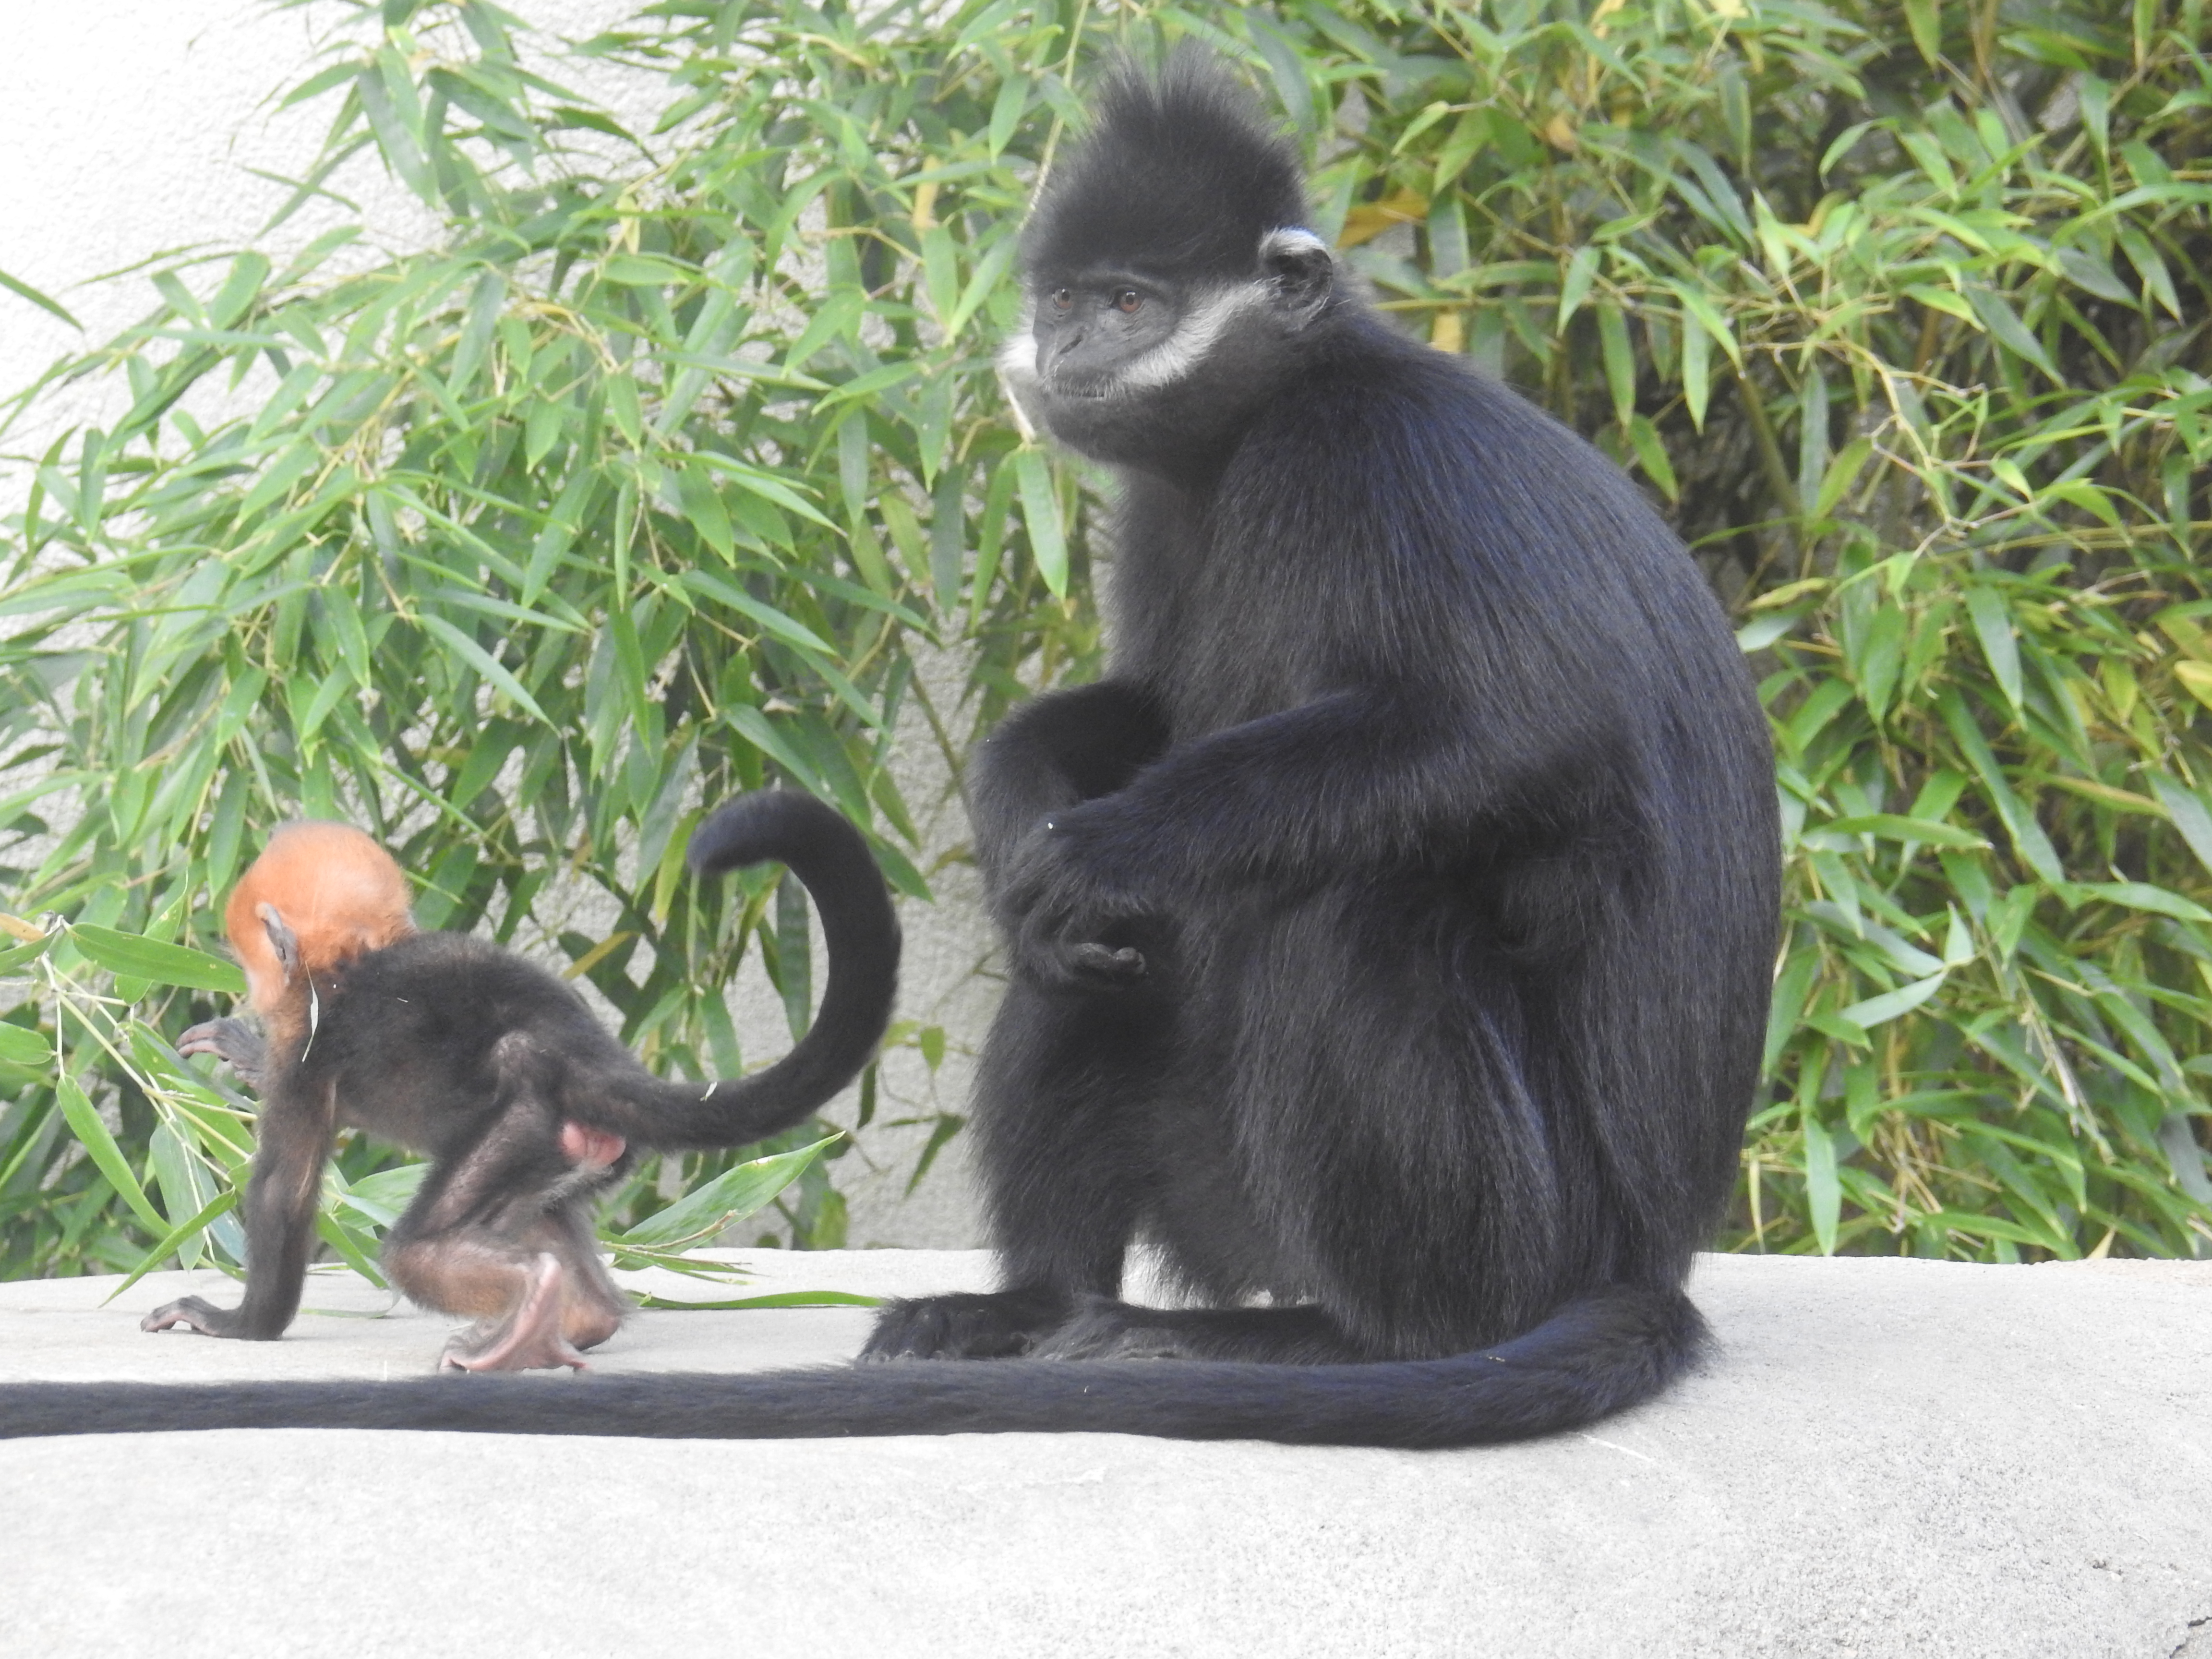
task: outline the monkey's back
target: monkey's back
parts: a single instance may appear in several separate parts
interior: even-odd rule
[[[598,1116],[569,1107],[624,1093],[648,1074],[605,1027],[575,990],[538,965],[489,941],[456,933],[428,932],[360,957],[345,969],[338,994],[322,1008],[319,1028],[297,1069],[302,1087],[333,1089],[338,1120],[409,1147],[440,1155],[467,1143],[522,1084],[544,1091],[549,1109],[562,1115]]]

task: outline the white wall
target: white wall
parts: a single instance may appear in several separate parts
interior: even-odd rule
[[[288,10],[252,0],[0,0],[0,267],[57,300],[84,325],[82,335],[11,294],[0,290],[0,398],[27,385],[61,355],[108,337],[153,307],[144,280],[94,281],[169,249],[252,244],[279,258],[329,228],[338,210],[310,206],[268,238],[256,234],[287,193],[249,169],[293,177],[311,161],[330,110],[324,103],[279,113],[272,97],[313,70],[316,48],[349,12],[332,4]],[[960,1142],[947,1150],[911,1200],[899,1195],[926,1130],[875,1127],[836,1171],[854,1211],[852,1243],[959,1248],[980,1242]],[[908,944],[901,1012],[927,1023],[947,1023],[957,1048],[973,1043],[993,997],[970,971],[989,943],[969,881],[957,870],[939,882],[939,905],[903,907]],[[21,501],[25,464],[69,426],[110,423],[129,399],[118,379],[58,390],[0,441],[0,505]],[[404,190],[367,161],[332,182],[360,205],[374,239],[392,248],[421,245],[434,224]],[[931,853],[965,838],[964,822],[919,721],[903,732],[902,789],[930,830]],[[544,33],[582,39],[631,15],[626,0],[505,0]],[[781,1012],[757,973],[739,987],[747,1054],[772,1056],[787,1042]],[[658,107],[658,81],[605,69],[559,75],[628,114]],[[886,1066],[886,1088],[917,1109],[933,1097],[920,1060],[895,1055]],[[962,1110],[968,1068],[957,1053],[936,1083],[935,1103]],[[957,698],[957,665],[941,664],[941,693]],[[830,1115],[849,1119],[849,1097]]]

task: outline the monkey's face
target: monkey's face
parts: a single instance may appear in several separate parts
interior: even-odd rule
[[[1107,266],[1071,270],[1040,259],[1031,270],[1028,325],[1001,353],[1001,368],[1025,412],[1069,446],[1103,461],[1176,471],[1223,448],[1296,363],[1297,337],[1327,304],[1334,270],[1328,251],[1310,232],[1290,229],[1271,232],[1260,244],[1251,276],[1241,281]]]

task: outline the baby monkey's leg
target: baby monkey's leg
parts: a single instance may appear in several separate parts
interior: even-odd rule
[[[586,1367],[580,1348],[605,1340],[619,1323],[624,1304],[592,1246],[589,1187],[579,1191],[579,1177],[595,1187],[612,1166],[568,1157],[564,1127],[519,1103],[475,1146],[437,1168],[387,1241],[386,1265],[395,1285],[418,1304],[474,1318],[477,1324],[447,1343],[441,1368],[477,1370]]]

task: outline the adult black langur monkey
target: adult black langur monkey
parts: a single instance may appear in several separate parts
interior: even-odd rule
[[[187,1297],[149,1313],[143,1327],[259,1340],[280,1337],[296,1313],[310,1257],[322,1170],[341,1127],[353,1126],[432,1155],[434,1168],[385,1243],[392,1281],[420,1305],[477,1321],[447,1346],[443,1365],[472,1371],[585,1365],[581,1352],[614,1334],[628,1307],[598,1256],[592,1224],[595,1196],[629,1169],[635,1146],[684,1151],[745,1144],[788,1127],[830,1098],[866,1064],[887,1023],[896,985],[900,933],[866,842],[837,813],[804,794],[771,791],[732,800],[702,823],[687,849],[694,870],[707,876],[772,858],[789,865],[816,900],[830,952],[830,980],[817,1020],[784,1060],[750,1077],[706,1085],[656,1079],[604,1028],[574,990],[522,957],[470,935],[415,930],[404,876],[386,849],[351,825],[319,821],[282,825],[232,892],[225,922],[266,1036],[235,1018],[210,1021],[184,1034],[179,1052],[217,1054],[264,1096],[244,1212],[249,1272],[242,1304],[229,1309]]]
[[[736,1437],[1043,1429],[1401,1446],[1473,1445],[1565,1429],[1648,1397],[1694,1360],[1705,1332],[1681,1282],[1727,1199],[1756,1075],[1778,924],[1779,848],[1770,750],[1749,678],[1718,609],[1680,544],[1613,465],[1510,392],[1384,325],[1308,228],[1294,155],[1207,60],[1179,55],[1156,82],[1124,71],[1102,91],[1095,128],[1044,185],[1022,244],[1033,318],[1005,360],[1022,401],[1060,441],[1117,469],[1113,668],[1100,684],[1037,698],[984,745],[970,774],[977,851],[1014,974],[984,1053],[975,1126],[1005,1288],[896,1304],[878,1321],[866,1357],[930,1361],[762,1376],[606,1377],[552,1389],[509,1382],[0,1389],[0,1432],[276,1425]],[[1206,1306],[1159,1311],[1117,1301],[1127,1247],[1148,1237]]]

